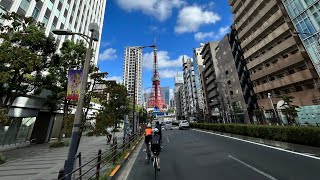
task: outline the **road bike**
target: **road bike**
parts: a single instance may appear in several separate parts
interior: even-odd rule
[[[157,172],[160,171],[160,161],[159,152],[155,151],[153,153],[153,164],[155,175],[155,180],[156,180]]]

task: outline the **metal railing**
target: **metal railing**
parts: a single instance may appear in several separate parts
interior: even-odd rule
[[[127,139],[124,138],[122,143],[118,145],[116,137],[115,139],[114,137],[113,143],[110,149],[104,152],[102,152],[101,148],[98,152],[97,156],[91,159],[87,162],[83,164],[82,165],[81,152],[77,155],[76,159],[78,159],[79,167],[74,169],[71,173],[65,174],[64,169],[59,170],[58,180],[64,180],[69,177],[73,177],[73,179],[78,180],[82,180],[87,175],[86,179],[92,179],[95,175],[95,179],[99,179],[100,175],[100,171],[105,167],[109,167],[109,168],[115,165],[116,165],[117,158],[125,152],[125,150],[129,149],[133,143],[135,141],[141,137],[142,133],[140,132],[132,135],[129,135]],[[90,167],[84,172],[82,172],[85,167]],[[93,162],[96,161],[94,165],[90,164]],[[91,171],[95,168],[94,172]]]

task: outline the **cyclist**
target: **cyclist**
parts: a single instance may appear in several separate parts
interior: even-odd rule
[[[159,122],[159,121],[156,122],[156,127],[159,131],[160,139],[160,144],[162,144],[162,129],[161,131],[162,127],[160,123]],[[162,149],[161,145],[160,148]]]
[[[146,159],[148,159],[148,153],[150,156],[150,151],[149,144],[152,139],[152,128],[150,123],[149,122],[145,130],[145,136],[146,152]]]
[[[160,170],[160,159],[159,157],[161,149],[160,147],[160,143],[161,137],[159,133],[160,133],[159,129],[157,128],[155,128],[154,131],[154,135],[152,136],[151,145],[151,150],[153,154],[154,157],[152,158],[157,158],[157,166],[159,172]]]

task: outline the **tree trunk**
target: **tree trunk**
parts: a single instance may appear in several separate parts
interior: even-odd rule
[[[64,113],[61,127],[60,132],[58,137],[58,141],[59,143],[62,139],[62,137],[64,129],[65,123],[65,119],[68,114],[68,101],[65,97],[64,104]]]

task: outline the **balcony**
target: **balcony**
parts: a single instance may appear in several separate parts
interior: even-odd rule
[[[305,56],[309,56],[304,52],[303,53],[299,53],[292,55],[289,56],[285,59],[280,60],[279,62],[262,70],[250,75],[251,80],[254,81],[261,78],[266,76],[277,72],[281,70],[297,63],[303,61]],[[304,54],[306,55],[303,55]]]
[[[251,45],[254,41],[255,40],[262,36],[262,34],[274,27],[274,24],[280,20],[281,19],[283,19],[282,16],[283,15],[280,9],[276,13],[271,16],[268,20],[263,23],[261,27],[260,27],[252,34],[247,38],[242,41],[241,43],[241,47],[244,49],[249,45]]]
[[[235,16],[235,19],[238,19],[239,16],[236,16],[242,14],[242,12],[245,12],[245,14],[241,16],[241,18],[237,24],[236,27],[237,29],[242,27],[248,19],[250,19],[253,15],[255,13],[260,9],[261,9],[261,7],[266,5],[267,4],[263,1],[265,0],[257,0],[253,1],[251,0],[247,0],[245,4],[242,7],[246,8],[249,4],[250,8],[248,11],[244,11],[240,12],[241,9],[238,12]]]
[[[207,83],[208,86],[207,89],[208,92],[217,87],[215,83],[213,82],[211,83]]]
[[[261,56],[248,63],[247,66],[248,69],[251,69],[256,66],[272,58],[273,58],[284,51],[296,45],[296,41],[295,41],[294,37],[291,37],[287,39],[271,49]]]
[[[230,6],[235,5],[233,4],[237,1],[235,0],[228,0],[228,3]]]
[[[209,77],[206,81],[207,84],[211,83],[212,81],[216,79],[216,76],[214,75],[210,76]]]
[[[240,4],[242,3],[242,0],[236,0],[236,1],[232,7],[231,11],[234,15],[239,8],[240,8]]]
[[[261,41],[255,45],[247,51],[244,54],[244,58],[246,59],[257,53],[258,53],[258,51],[263,49],[265,47],[277,41],[278,41],[279,37],[280,37],[284,34],[289,31],[289,27],[287,23],[285,23],[283,24],[277,28],[271,33],[267,36]]]
[[[277,2],[275,0],[271,0],[256,16],[255,17],[239,34],[238,36],[241,40],[242,42],[242,37],[243,37],[248,33],[252,31],[248,31],[252,29],[252,27],[256,26],[258,22],[265,21],[270,17],[268,16],[273,8],[273,7],[277,5]]]
[[[215,90],[214,90],[208,94],[208,98],[211,99],[213,97],[215,97],[219,95],[217,91]]]
[[[284,78],[279,79],[254,87],[254,91],[255,93],[259,93],[282,87],[301,82],[308,80],[313,79],[313,76],[310,70],[309,69],[305,69],[307,70],[300,71],[296,73],[283,77]]]
[[[205,72],[205,78],[208,78],[210,75],[214,73],[213,67],[209,67]]]

